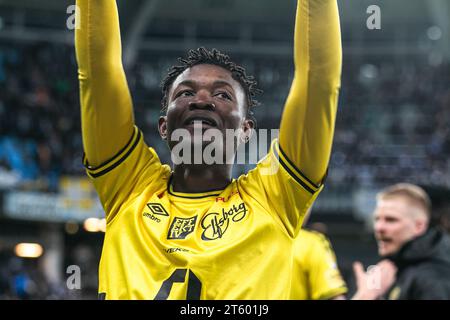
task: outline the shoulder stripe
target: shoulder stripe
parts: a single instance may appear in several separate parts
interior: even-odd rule
[[[282,154],[277,141],[273,146],[273,151],[279,162],[286,172],[298,183],[306,190],[310,193],[315,194],[320,187],[310,182],[310,180],[305,177],[296,167],[291,164],[290,160]]]
[[[87,160],[85,156],[84,157],[83,163],[86,168],[88,175],[93,178],[97,178],[109,172],[115,168],[123,162],[132,152],[136,147],[139,142],[142,138],[142,132],[136,127],[135,127],[133,135],[127,145],[120,151],[119,151],[117,155],[103,164],[99,166],[94,168],[89,165]]]
[[[287,156],[285,152],[283,151],[282,147],[281,147],[278,142],[278,147],[283,160],[287,162],[295,171],[295,172],[310,184],[316,188],[320,188],[320,185],[318,185],[313,182],[301,172]]]
[[[292,172],[286,164],[280,159],[280,163],[283,167],[289,174],[292,178],[298,182],[302,187],[312,194],[313,194],[316,192],[312,189],[300,179],[296,176],[294,172]]]

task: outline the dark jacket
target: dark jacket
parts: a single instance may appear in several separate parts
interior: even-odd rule
[[[390,299],[409,300],[419,300],[450,299],[450,239],[449,235],[434,229],[429,229],[427,233],[405,244],[398,253],[388,258],[396,264],[398,269],[397,274],[396,281],[384,298]]]

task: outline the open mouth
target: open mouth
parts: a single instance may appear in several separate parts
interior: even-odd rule
[[[390,244],[391,242],[392,244],[393,239],[385,237],[381,237],[383,238],[378,238],[377,241],[379,245],[385,246]]]
[[[213,119],[208,117],[200,116],[190,116],[192,117],[188,117],[184,122],[184,126],[188,126],[197,125],[204,127],[205,126],[213,127],[217,127],[218,126],[216,121]]]

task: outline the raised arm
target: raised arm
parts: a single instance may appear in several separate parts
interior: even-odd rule
[[[80,93],[82,124],[82,135],[86,158],[90,166],[95,167],[105,163],[119,153],[121,149],[125,147],[132,136],[134,122],[131,99],[121,59],[122,54],[119,22],[116,0],[77,0],[76,3],[79,8],[80,16],[80,28],[75,31],[76,52],[80,85]]]
[[[298,0],[294,46],[295,77],[285,106],[280,129],[280,147],[286,157],[310,180],[317,185],[321,184],[326,174],[331,151],[335,123],[342,62],[341,38],[337,0]]]

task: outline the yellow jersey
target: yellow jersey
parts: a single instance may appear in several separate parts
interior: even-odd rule
[[[301,229],[297,237],[294,247],[294,266],[292,292],[292,299],[299,300],[321,300],[330,299],[338,296],[343,295],[347,292],[347,287],[338,269],[335,255],[330,243],[325,236],[317,232]]]
[[[77,0],[80,16],[80,28],[76,30],[76,49],[79,71],[83,142],[85,153],[84,163],[97,191],[106,215],[107,224],[99,270],[99,295],[105,299],[290,299],[293,282],[294,244],[306,212],[322,189],[331,150],[340,81],[341,60],[340,29],[336,0],[299,0],[295,36],[295,77],[282,118],[279,141],[275,139],[267,156],[260,161],[255,169],[233,181],[225,189],[195,194],[176,193],[171,186],[171,168],[161,163],[154,149],[145,144],[141,131],[134,125],[132,102],[121,60],[121,45],[118,13],[115,0]]]
[[[137,128],[129,146],[111,162],[101,167],[88,169],[88,174],[92,178],[107,213],[107,227],[99,270],[100,274],[99,292],[106,294],[106,298],[123,299],[288,299],[291,280],[293,238],[307,209],[321,190],[312,185],[297,172],[292,175],[281,165],[275,174],[263,174],[272,164],[285,161],[276,141],[272,144],[272,151],[255,169],[235,180],[226,189],[197,194],[185,194],[172,191],[170,181],[171,171],[169,167],[161,164],[154,150],[147,147]]]

